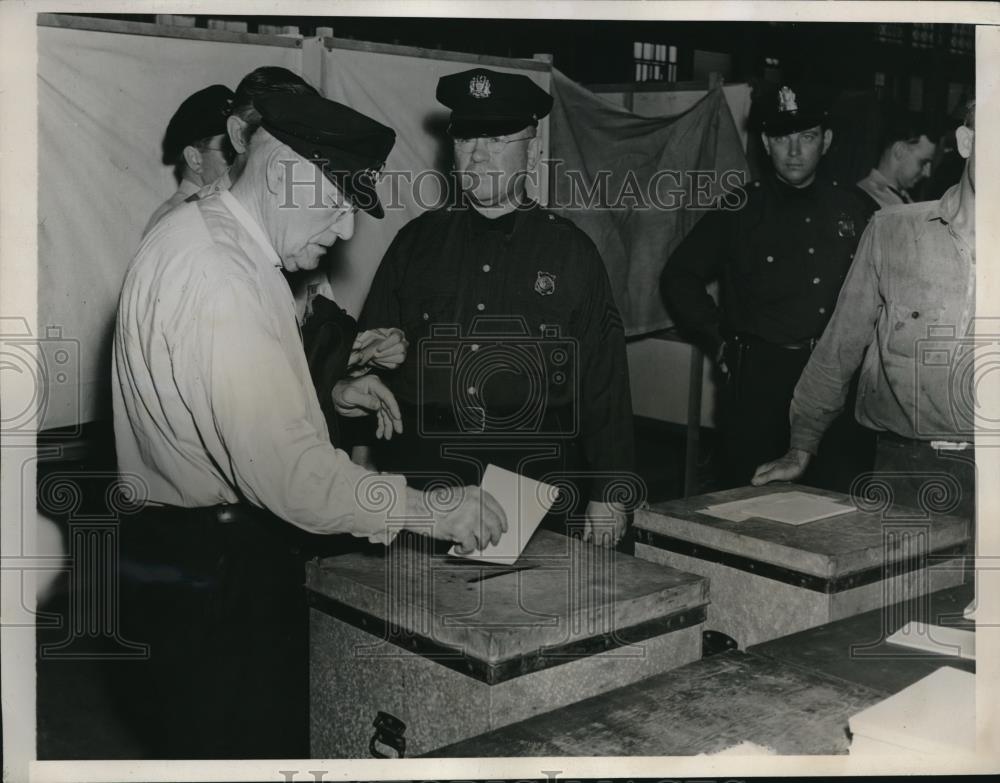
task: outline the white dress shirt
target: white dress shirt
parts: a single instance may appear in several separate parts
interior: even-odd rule
[[[868,195],[883,208],[911,202],[908,195],[903,191],[893,187],[885,177],[877,168],[873,168],[868,175],[857,183],[858,187]]]
[[[301,344],[294,300],[281,270],[281,261],[260,227],[232,194],[225,191],[201,201],[181,205],[169,213],[145,236],[125,278],[115,327],[112,382],[116,446],[120,472],[136,474],[148,484],[149,502],[197,508],[247,500],[310,532],[342,532],[387,541],[385,521],[395,504],[402,510],[405,479],[366,472],[331,444]]]
[[[143,230],[143,236],[149,232],[159,221],[160,219],[189,198],[200,191],[203,187],[190,180],[186,179],[182,179],[177,190],[153,212],[146,225]]]

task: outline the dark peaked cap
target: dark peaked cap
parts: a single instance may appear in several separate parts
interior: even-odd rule
[[[216,84],[195,92],[182,102],[168,124],[162,144],[162,162],[169,165],[176,163],[184,148],[202,139],[226,133],[226,122],[231,112],[234,94],[227,86]]]
[[[762,128],[767,136],[779,136],[797,132],[826,123],[828,116],[827,108],[818,88],[807,85],[792,87],[783,84],[771,101],[770,109],[765,112]]]
[[[504,73],[482,68],[471,69],[439,78],[436,94],[437,100],[452,110],[449,134],[457,139],[513,133],[535,123],[550,112],[553,104],[552,96],[524,75]]]
[[[256,98],[253,103],[262,116],[262,127],[297,153],[320,167],[324,174],[360,209],[377,218],[385,216],[374,187],[377,176],[395,142],[396,134],[392,129],[347,106],[317,95],[270,94]]]

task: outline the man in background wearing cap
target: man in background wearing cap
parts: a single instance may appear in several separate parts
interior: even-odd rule
[[[474,486],[465,489],[456,508],[443,512],[398,476],[371,474],[331,445],[300,341],[293,298],[282,272],[313,269],[333,242],[352,237],[356,209],[382,216],[372,174],[381,167],[396,138],[392,130],[340,104],[316,96],[274,95],[257,100],[262,125],[249,137],[245,168],[230,190],[174,209],[147,234],[125,277],[115,330],[112,385],[117,456],[121,472],[138,476],[149,490],[144,508],[121,522],[123,589],[129,637],[150,643],[149,682],[134,692],[149,702],[157,742],[152,757],[197,758],[301,758],[308,755],[307,637],[302,568],[313,536],[340,532],[387,543],[395,533],[385,525],[387,512],[406,520],[434,520],[434,535],[470,551],[497,541],[507,521],[495,500]],[[365,487],[375,481],[395,503],[390,513],[367,505]],[[387,407],[395,404],[373,375],[361,381]]]
[[[975,354],[975,104],[955,134],[959,154],[967,161],[961,180],[940,199],[884,209],[876,213],[864,234],[831,321],[806,366],[795,389],[791,409],[790,448],[782,458],[759,465],[753,484],[796,480],[824,448],[823,433],[846,406],[848,381],[860,365],[862,374],[855,414],[861,423],[879,432],[875,468],[891,486],[894,502],[904,506],[954,513],[974,521],[975,498],[974,418],[963,406],[975,404],[972,367]],[[953,477],[954,482],[935,479],[943,474]]]
[[[147,232],[169,211],[224,175],[234,159],[235,153],[227,138],[227,123],[232,108],[234,93],[223,85],[212,85],[192,94],[182,103],[169,122],[162,144],[162,162],[173,167],[179,186],[176,192],[153,212],[142,233]]]
[[[412,352],[397,371],[385,375],[402,406],[404,434],[370,452],[362,446],[355,457],[427,482],[478,482],[488,462],[536,478],[562,476],[578,495],[561,499],[564,514],[545,523],[565,529],[565,511],[584,511],[584,537],[608,546],[619,542],[627,525],[627,510],[610,497],[618,479],[633,466],[633,430],[623,328],[602,260],[590,239],[570,222],[527,200],[525,178],[539,163],[541,144],[536,124],[551,111],[552,97],[526,77],[479,68],[440,78],[436,98],[452,110],[450,129],[462,203],[425,213],[404,226],[384,256],[362,313],[362,326],[401,326],[411,346],[429,337],[419,353]],[[437,348],[453,354],[450,366],[434,362]]]
[[[824,108],[804,90],[797,94],[785,85],[764,120],[762,140],[775,171],[749,186],[745,205],[738,211],[719,210],[705,215],[670,257],[661,278],[661,291],[679,326],[717,360],[726,382],[724,433],[724,480],[727,486],[748,485],[757,464],[781,455],[787,446],[789,405],[795,384],[830,316],[869,214],[859,195],[817,174],[818,164],[833,140]],[[864,433],[846,433],[843,447],[829,450],[843,457],[845,449],[861,456],[842,467],[833,465],[818,480],[831,487],[849,484],[850,476],[865,468]],[[720,307],[706,291],[707,283],[720,280]]]

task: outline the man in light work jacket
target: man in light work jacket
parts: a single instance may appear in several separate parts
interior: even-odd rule
[[[747,202],[738,210],[716,210],[705,215],[669,258],[660,280],[662,294],[679,327],[719,362],[726,380],[723,429],[724,481],[728,487],[748,484],[758,463],[781,455],[787,445],[789,405],[793,389],[815,343],[828,322],[870,211],[855,190],[818,174],[820,161],[832,142],[826,108],[816,92],[784,86],[764,120],[762,138],[775,170],[747,187]],[[828,485],[851,483],[844,475],[870,468],[865,452],[864,433],[837,431],[844,444],[837,456],[853,456],[846,466],[831,465],[821,480]],[[705,287],[716,278],[721,285],[718,307]]]
[[[257,100],[262,125],[250,136],[246,166],[230,190],[174,209],[147,234],[126,274],[116,322],[112,380],[116,447],[120,471],[139,477],[149,490],[145,508],[121,522],[125,590],[132,638],[150,643],[149,678],[135,693],[155,706],[156,758],[303,758],[308,754],[307,643],[302,571],[309,535],[347,533],[378,542],[389,542],[399,529],[388,524],[387,513],[422,532],[432,519],[434,536],[458,543],[466,553],[498,540],[507,520],[495,500],[474,486],[461,490],[459,504],[444,512],[398,476],[378,476],[354,464],[331,444],[301,343],[293,298],[282,271],[311,270],[334,242],[352,237],[356,209],[382,217],[373,179],[395,141],[394,131],[345,106],[315,96],[275,95]],[[364,499],[373,481],[392,499],[393,509],[375,508]],[[358,381],[389,404],[373,375]]]
[[[144,229],[144,234],[173,208],[223,176],[233,162],[235,155],[233,148],[227,143],[227,124],[233,105],[233,92],[223,85],[212,85],[194,93],[181,104],[169,122],[162,144],[163,163],[173,166],[178,185],[177,191],[155,210]]]
[[[796,386],[791,409],[791,447],[782,458],[758,466],[753,484],[798,478],[821,448],[822,434],[845,405],[847,381],[862,362],[856,417],[863,425],[879,431],[875,470],[892,474],[895,502],[917,508],[929,502],[924,485],[929,474],[947,473],[953,480],[939,485],[946,495],[929,496],[934,509],[974,517],[975,499],[973,362],[976,350],[975,313],[975,108],[971,105],[964,124],[955,131],[959,153],[968,160],[960,182],[945,193],[941,200],[886,208],[876,213],[863,237],[831,321]]]
[[[462,194],[454,206],[429,211],[405,225],[385,254],[362,313],[362,327],[402,327],[412,350],[397,371],[383,375],[399,399],[404,419],[403,434],[374,451],[375,465],[402,471],[417,481],[476,482],[488,463],[558,483],[566,491],[546,523],[564,532],[568,516],[586,540],[610,546],[619,541],[626,531],[628,505],[639,493],[633,477],[633,428],[623,326],[600,255],[591,240],[572,223],[527,199],[526,176],[540,161],[538,121],[551,111],[552,97],[526,77],[477,68],[440,78],[436,98],[452,111],[449,129]]]

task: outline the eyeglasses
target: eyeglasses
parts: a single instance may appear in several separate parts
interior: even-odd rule
[[[456,148],[463,151],[468,151],[474,149],[477,142],[482,141],[488,152],[495,155],[504,150],[509,144],[521,141],[526,141],[535,138],[535,134],[532,135],[507,139],[500,137],[482,137],[462,138],[454,137],[453,141]]]

